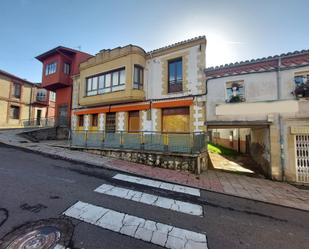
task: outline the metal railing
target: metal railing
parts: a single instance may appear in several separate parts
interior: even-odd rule
[[[24,127],[53,127],[55,124],[55,118],[53,117],[48,117],[50,118],[45,118],[29,119],[25,119],[20,121],[21,126]]]
[[[170,133],[142,131],[132,133],[123,131],[110,132],[98,131],[83,131],[73,130],[71,133],[71,146],[91,148],[105,149],[103,148],[120,149],[154,151],[165,152],[188,153],[190,154],[203,152],[207,150],[207,136],[205,132],[183,133]]]

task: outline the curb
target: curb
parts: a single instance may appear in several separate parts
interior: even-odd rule
[[[173,184],[177,184],[189,187],[196,188],[201,190],[223,195],[233,197],[239,198],[255,202],[258,202],[270,205],[274,205],[280,207],[292,209],[299,211],[305,212],[309,212],[309,210],[284,205],[276,203],[259,200],[241,196],[235,195],[204,188],[176,182],[174,182],[163,179],[151,177],[136,173],[129,172],[125,170],[112,168],[107,165],[98,165],[93,163],[85,162],[84,162],[80,160],[69,158],[59,155],[57,155],[41,151],[36,151],[30,148],[18,146],[18,145],[7,144],[7,143],[0,140],[0,144],[13,148],[17,148],[18,149],[26,152],[35,153],[51,158],[56,159],[60,159],[85,165],[92,167],[100,168],[102,169],[103,168],[107,170],[119,172],[124,173],[135,176],[146,178],[153,180],[157,180],[162,181]]]

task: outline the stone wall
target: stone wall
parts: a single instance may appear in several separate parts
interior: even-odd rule
[[[178,170],[189,171],[195,173],[199,173],[208,169],[208,154],[207,152],[196,155],[191,155],[172,153],[162,153],[158,152],[138,151],[126,150],[108,149],[104,149],[100,150],[96,149],[86,149],[73,147],[70,149],[75,149],[103,156],[111,157],[116,158],[127,161],[148,165],[150,166],[164,168]]]
[[[53,127],[51,128],[41,128],[33,130],[23,132],[21,135],[30,140],[34,142],[37,142],[41,140],[63,140],[68,139],[69,135],[69,131],[67,128],[63,127]]]

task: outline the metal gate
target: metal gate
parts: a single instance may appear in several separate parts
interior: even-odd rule
[[[295,135],[295,146],[296,154],[295,152],[296,160],[297,180],[298,182],[309,183],[309,135],[299,134],[300,135]]]

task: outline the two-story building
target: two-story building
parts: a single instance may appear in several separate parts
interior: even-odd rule
[[[309,93],[309,51],[301,51],[282,55],[237,63],[206,69],[205,73],[207,77],[207,128],[212,131],[212,140],[224,143],[224,139],[229,139],[232,145],[235,134],[240,146],[248,146],[242,151],[248,151],[254,160],[258,163],[265,174],[275,179],[309,183],[309,103],[308,99]]]
[[[74,75],[72,125],[73,133],[77,134],[83,131],[87,131],[87,144],[90,145],[133,148],[141,148],[146,149],[190,152],[195,143],[188,134],[200,133],[205,131],[205,78],[204,74],[205,60],[206,38],[203,36],[147,52],[143,48],[133,45],[102,50],[96,55],[81,63],[79,74]]]
[[[48,96],[53,96],[53,93],[41,88],[39,84],[35,84],[7,72],[0,70],[0,128],[9,128],[41,125],[41,121],[46,121],[46,118],[50,117],[49,115],[54,113],[54,100]]]
[[[79,74],[79,66],[81,62],[93,56],[92,55],[76,50],[60,46],[59,46],[36,57],[36,58],[43,63],[42,78],[42,82],[41,87],[54,92],[55,92],[56,96],[55,111],[54,115],[56,120],[56,125],[64,126],[68,126],[70,123],[71,112],[72,106],[72,75]]]

